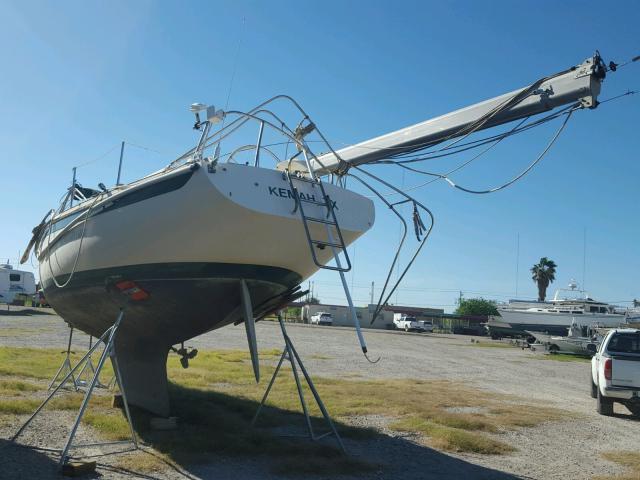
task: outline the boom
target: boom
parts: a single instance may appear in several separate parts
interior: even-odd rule
[[[578,103],[583,107],[596,108],[602,80],[605,76],[605,68],[599,54],[595,55],[577,66],[542,79],[529,86],[452,112],[333,152],[321,155],[311,164],[318,175],[336,172],[341,173],[349,166],[374,162],[396,154],[411,152],[462,136],[474,131],[478,131],[548,111],[563,105]]]

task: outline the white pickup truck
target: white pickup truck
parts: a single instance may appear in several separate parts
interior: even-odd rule
[[[395,312],[393,322],[397,329],[401,329],[407,331],[432,332],[434,327],[432,321],[419,321],[414,317],[405,315],[405,314],[396,313]]]
[[[619,402],[626,406],[635,417],[640,416],[640,329],[620,328],[608,332],[596,354],[592,357],[591,370],[591,396],[597,399],[597,412],[603,415],[613,415],[613,402]]]

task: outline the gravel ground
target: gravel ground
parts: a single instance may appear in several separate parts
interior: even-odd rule
[[[518,449],[517,453],[501,456],[442,453],[419,444],[412,435],[402,435],[385,428],[389,419],[379,416],[353,417],[353,424],[375,427],[383,434],[370,441],[345,441],[350,454],[372,459],[389,466],[382,471],[357,478],[430,478],[505,479],[520,478],[581,480],[596,475],[608,475],[622,472],[621,467],[600,458],[602,451],[637,450],[640,446],[640,423],[630,417],[624,407],[616,405],[616,417],[601,417],[595,411],[595,402],[588,394],[589,363],[549,361],[541,353],[515,348],[483,348],[474,346],[469,336],[425,334],[379,331],[365,331],[371,357],[382,356],[378,364],[370,364],[361,355],[353,329],[287,324],[287,330],[312,375],[328,377],[442,379],[466,383],[481,389],[520,396],[530,402],[561,408],[577,413],[581,419],[547,424],[500,434],[499,439],[510,443]],[[0,345],[24,347],[66,347],[68,331],[63,321],[55,315],[30,315],[26,312],[1,312],[0,317]],[[208,465],[189,468],[189,472],[170,471],[157,478],[183,478],[193,476],[200,478],[277,478],[266,473],[267,459],[213,458]],[[14,465],[18,473],[38,471],[37,478],[55,478],[55,460],[41,453],[6,446],[6,441],[15,425],[0,429],[0,463]],[[227,327],[189,341],[186,345],[202,349],[246,349],[246,339],[243,325]],[[259,349],[283,348],[283,341],[278,325],[272,322],[260,322],[257,326]],[[74,337],[74,348],[81,350],[88,347],[88,338],[79,331]],[[101,468],[102,478],[125,478],[121,474]],[[60,431],[64,423],[59,416],[60,425],[44,426],[50,431]],[[7,472],[1,464],[0,477]]]

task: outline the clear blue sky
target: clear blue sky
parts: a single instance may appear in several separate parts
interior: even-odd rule
[[[124,139],[163,153],[134,149],[127,151],[125,181],[163,166],[194,143],[187,106],[196,100],[223,105],[228,94],[238,42],[242,39],[229,107],[244,110],[277,93],[287,93],[298,99],[337,147],[387,132],[511,90],[580,62],[598,48],[607,59],[622,61],[640,53],[640,4],[636,1],[608,2],[442,2],[292,2],[32,2],[3,2],[0,6],[0,161],[3,182],[0,191],[0,257],[15,259],[28,241],[31,228],[54,206],[70,181],[71,167],[97,158]],[[578,112],[557,144],[537,169],[510,189],[490,196],[470,196],[439,183],[417,192],[418,198],[432,208],[436,216],[436,230],[398,295],[398,303],[452,307],[458,290],[483,293],[485,297],[501,299],[516,296],[516,237],[520,236],[518,295],[531,297],[537,294],[527,269],[543,255],[559,264],[556,286],[564,286],[573,276],[581,283],[583,272],[583,229],[587,232],[586,288],[597,298],[615,302],[640,297],[640,271],[638,206],[640,94],[611,102],[594,111]],[[354,246],[355,270],[349,277],[357,304],[367,303],[370,281],[381,284],[400,232],[380,207],[376,227]],[[458,182],[478,188],[497,185],[521,170],[543,147],[555,126],[513,141],[455,177]],[[85,185],[115,182],[117,151],[112,151],[101,160],[78,171]],[[640,87],[640,62],[606,79],[602,99]],[[318,296],[326,302],[343,303],[336,274],[323,273],[315,277]],[[409,187],[424,180],[407,173],[403,182]],[[389,173],[394,182],[403,183],[400,173]]]

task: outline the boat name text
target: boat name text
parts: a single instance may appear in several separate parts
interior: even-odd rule
[[[283,198],[289,198],[294,199],[294,195],[290,189],[279,187],[273,187],[269,186],[268,189],[270,195],[277,196]],[[302,192],[298,193],[302,200],[309,200],[314,202],[318,202],[314,194],[306,194]],[[332,200],[333,208],[337,208],[336,202]]]

